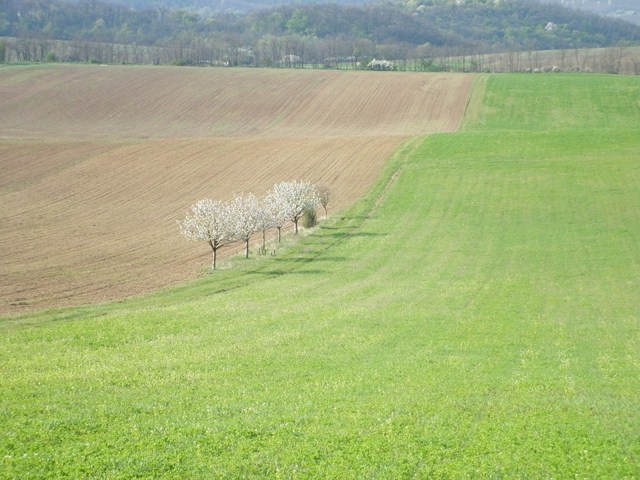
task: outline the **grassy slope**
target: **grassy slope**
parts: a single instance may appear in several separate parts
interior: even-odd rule
[[[283,255],[264,261],[253,260],[206,278],[194,285],[150,298],[108,306],[54,312],[3,321],[0,339],[0,477],[259,477],[384,478],[419,477],[630,478],[640,475],[639,317],[640,265],[640,142],[637,137],[640,102],[640,82],[637,78],[582,76],[498,76],[478,79],[478,91],[486,95],[472,100],[470,119],[462,133],[438,135],[408,143],[390,163],[380,184],[347,214],[326,224]],[[539,104],[559,106],[551,112]]]

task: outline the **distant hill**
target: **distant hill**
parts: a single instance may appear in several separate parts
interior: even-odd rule
[[[590,12],[609,17],[616,18],[640,25],[640,0],[542,0],[546,2],[558,4],[570,8]]]
[[[432,68],[431,61],[435,56],[445,57],[505,52],[640,45],[640,26],[587,12],[531,0],[404,0],[400,2],[353,5],[322,4],[286,5],[244,13],[210,12],[206,15],[190,10],[176,10],[167,6],[139,9],[92,0],[84,0],[74,4],[59,0],[0,0],[0,36],[21,39],[4,49],[20,61],[37,60],[45,55],[75,61],[87,61],[87,48],[78,42],[94,42],[100,46],[91,56],[92,60],[107,63],[118,62],[108,44],[151,46],[162,49],[151,62],[158,63],[275,66],[296,64],[329,65],[346,60],[356,65],[366,65],[372,58],[423,59],[424,68]],[[63,40],[76,42],[72,53],[51,52],[44,41]],[[35,39],[36,44],[23,45],[25,39]]]
[[[182,9],[198,13],[205,16],[209,16],[215,13],[226,12],[244,13],[286,5],[307,5],[321,3],[314,0],[106,0],[106,3],[123,6],[140,10],[161,8],[168,9]],[[541,0],[542,3],[553,3],[572,9],[594,13],[613,18],[617,18],[640,25],[640,0]],[[359,5],[376,2],[369,0],[333,0],[329,3],[342,6]],[[478,2],[477,0],[455,0],[449,3],[461,4]]]
[[[105,2],[116,5],[120,5],[140,10],[161,8],[173,10],[181,9],[197,13],[204,16],[208,16],[218,13],[247,13],[252,11],[263,10],[275,7],[287,5],[305,5],[321,3],[314,0],[105,0]],[[357,5],[369,3],[374,3],[374,0],[331,0],[329,3],[342,6]]]

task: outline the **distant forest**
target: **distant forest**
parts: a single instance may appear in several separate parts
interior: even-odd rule
[[[161,7],[138,9],[92,0],[85,0],[75,3],[58,0],[0,0],[0,61],[90,61],[102,63],[159,63],[246,66],[301,66],[330,67],[340,63],[350,63],[355,67],[369,65],[372,59],[390,59],[401,65],[409,60],[418,61],[424,70],[451,68],[443,65],[442,58],[479,56],[493,53],[640,45],[640,27],[627,22],[530,0],[406,0],[402,2],[343,6],[335,4],[287,5],[245,13],[214,13],[205,15],[186,10]],[[470,60],[464,68],[480,68],[477,61]]]

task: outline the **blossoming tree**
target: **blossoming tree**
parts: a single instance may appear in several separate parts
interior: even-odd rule
[[[314,185],[309,182],[294,181],[292,182],[282,182],[274,185],[272,191],[276,201],[280,203],[283,216],[294,223],[294,231],[297,236],[298,233],[298,222],[303,215],[306,209],[315,209],[319,204],[318,194]]]
[[[178,221],[182,235],[189,240],[196,241],[206,241],[210,246],[213,252],[212,267],[215,271],[216,265],[217,250],[223,246],[233,241],[234,235],[233,226],[231,222],[231,212],[228,204],[219,201],[215,201],[209,198],[205,198],[192,205],[190,214],[182,221]]]
[[[260,226],[260,218],[262,215],[262,208],[260,203],[256,197],[251,193],[247,195],[236,195],[234,199],[229,205],[231,221],[233,228],[233,235],[235,239],[240,240],[245,243],[245,258],[249,258],[249,244],[252,234],[258,230]]]

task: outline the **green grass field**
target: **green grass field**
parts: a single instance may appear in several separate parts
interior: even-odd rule
[[[353,208],[328,221],[274,258],[243,261],[182,288],[120,303],[4,318],[0,323],[0,478],[581,478],[640,478],[640,78],[579,75],[507,75],[479,77],[463,131],[411,140],[396,152],[375,188]]]

